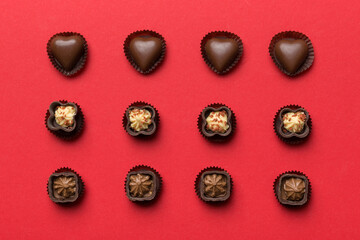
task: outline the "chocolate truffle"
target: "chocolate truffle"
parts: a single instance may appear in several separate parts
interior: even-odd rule
[[[52,63],[56,69],[60,71],[63,75],[67,76],[71,76],[75,74],[84,67],[87,58],[88,52],[87,42],[84,37],[80,34],[72,32],[65,32],[56,34],[48,41],[47,48],[48,55]]]
[[[83,190],[84,186],[80,176],[74,171],[68,168],[61,168],[56,171],[49,177],[48,184],[48,194],[51,200],[56,203],[63,204],[69,203],[73,203],[78,200]]]
[[[125,182],[125,188],[126,194],[129,199],[134,202],[144,202],[154,200],[157,196],[158,192],[160,191],[161,185],[161,178],[159,174],[155,170],[150,167],[146,166],[136,166],[128,172]]]
[[[163,61],[165,54],[166,48],[166,44],[164,38],[160,34],[153,31],[144,30],[142,31],[137,31],[130,34],[126,39],[124,43],[124,51],[127,58],[134,68],[138,71],[143,74],[147,74],[151,72]]]
[[[124,114],[123,119],[123,125],[128,134],[135,137],[140,136],[153,136],[156,132],[159,121],[159,116],[157,111],[154,107],[147,103],[143,102],[133,102],[127,109]]]
[[[309,198],[310,190],[310,184],[308,179],[303,173],[295,171],[287,172],[280,175],[274,182],[274,188],[275,194],[279,202],[284,205],[289,206],[301,206],[307,203]]]
[[[195,182],[195,188],[196,192],[200,199],[206,202],[223,202],[227,200],[231,195],[232,181],[230,175],[224,170],[220,168],[216,167],[210,167],[206,168],[199,173]]]
[[[207,64],[215,73],[220,74],[224,74],[228,72],[237,64],[239,60],[242,55],[243,49],[243,45],[241,39],[236,35],[232,33],[223,31],[217,31],[208,33],[202,40],[201,43],[201,50],[202,56],[204,60]]]
[[[223,141],[229,139],[235,128],[235,117],[231,109],[226,106],[222,104],[217,103],[215,104],[211,104],[207,107],[203,109],[199,116],[198,121],[198,128],[201,134],[206,138],[210,140]]]
[[[303,108],[297,105],[289,105],[282,108],[275,114],[274,123],[274,128],[275,132],[279,138],[285,142],[293,144],[300,143],[307,139],[310,133],[311,129],[311,120],[309,115],[307,111]]]
[[[270,44],[269,48],[269,52],[274,62],[278,67],[281,71],[290,76],[294,76],[308,69],[312,65],[314,58],[314,50],[311,42],[309,38],[305,35],[301,33],[292,31],[282,32],[274,36]]]
[[[55,135],[61,138],[68,140],[78,137],[82,130],[84,125],[84,118],[80,106],[75,103],[70,102],[63,100],[59,101],[56,101],[50,104],[49,110],[47,112],[45,118],[45,123],[48,130]]]

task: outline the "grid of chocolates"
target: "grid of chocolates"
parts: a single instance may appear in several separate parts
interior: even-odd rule
[[[314,50],[310,39],[302,33],[291,31],[277,33],[272,39],[269,46],[269,53],[276,66],[286,75],[293,77],[310,68],[314,59]],[[166,42],[162,35],[156,32],[148,30],[132,32],[124,41],[123,49],[126,57],[135,70],[142,74],[149,74],[159,66],[165,57],[166,49]],[[205,35],[200,44],[201,55],[205,62],[213,72],[220,75],[228,73],[238,64],[243,52],[243,46],[241,38],[233,33],[222,31],[214,31]],[[47,44],[47,52],[51,62],[56,69],[65,76],[69,77],[75,75],[82,70],[87,60],[88,50],[87,42],[81,34],[73,32],[58,33],[51,37]],[[65,140],[72,140],[80,136],[84,126],[85,119],[80,106],[76,103],[65,100],[59,100],[50,104],[45,116],[45,124],[47,129],[56,136]],[[211,103],[200,112],[197,123],[198,129],[202,136],[209,141],[221,142],[230,140],[236,128],[236,120],[234,112],[227,106],[221,103]],[[279,138],[286,143],[293,144],[299,144],[307,139],[311,131],[311,119],[309,113],[302,107],[298,105],[287,105],[276,111],[273,123],[274,131]],[[140,203],[148,203],[154,201],[161,192],[162,178],[158,172],[150,166],[138,165],[129,170],[124,185],[126,195],[130,201]],[[200,199],[207,203],[219,203],[227,201],[231,195],[233,182],[229,173],[224,169],[217,167],[207,167],[199,172],[194,182],[195,192]],[[275,179],[273,186],[275,195],[280,204],[291,207],[304,205],[309,201],[311,193],[311,186],[308,177],[300,171],[289,171],[281,174]],[[155,136],[160,119],[157,108],[146,102],[133,102],[125,111],[122,121],[125,131],[132,137],[141,138]],[[78,201],[84,190],[84,183],[80,175],[70,168],[60,168],[50,175],[47,186],[48,195],[53,202],[60,204],[73,204]]]

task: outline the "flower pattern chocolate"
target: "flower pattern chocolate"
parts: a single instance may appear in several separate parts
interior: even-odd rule
[[[224,202],[228,200],[231,194],[232,184],[232,180],[230,174],[226,171],[218,167],[208,167],[199,172],[195,180],[195,191],[199,198],[205,202],[210,203],[219,203]]]
[[[279,175],[275,180],[273,186],[274,192],[276,197],[280,204],[290,207],[299,207],[305,205],[309,201],[311,193],[311,187],[310,182],[306,175],[301,172],[297,171],[289,171]]]
[[[130,180],[129,184],[130,192],[131,196],[136,197],[148,197],[152,195],[153,193],[153,181],[151,175],[143,174],[139,174],[139,173],[130,176]]]
[[[225,176],[221,174],[217,174],[213,173],[215,174],[209,174],[204,177],[203,183],[205,186],[204,190],[204,194],[208,197],[214,198],[217,197],[225,196],[226,195],[227,187],[227,181]]]
[[[305,182],[301,178],[297,178],[293,177],[286,180],[285,181],[284,186],[283,184],[282,198],[287,200],[298,201],[302,199],[303,199],[305,192]]]
[[[55,198],[61,199],[65,199],[75,195],[76,189],[76,185],[75,178],[71,176],[59,176],[53,180],[53,190]]]
[[[125,180],[125,191],[127,196],[130,201],[140,203],[150,202],[155,199],[158,195],[160,191],[162,182],[159,173],[154,169],[148,166],[142,165],[138,165],[129,170]]]

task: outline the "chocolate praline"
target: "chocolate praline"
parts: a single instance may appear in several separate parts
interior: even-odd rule
[[[272,39],[269,46],[269,53],[277,67],[284,73],[289,76],[295,76],[310,68],[314,60],[314,51],[313,46],[309,38],[305,35],[301,33],[293,31],[288,31],[284,32],[281,32],[275,35]]]
[[[211,69],[216,73],[221,75],[226,73],[233,69],[237,64],[242,55],[243,51],[243,45],[240,37],[232,33],[224,31],[216,31],[208,33],[202,40],[201,43],[201,50],[202,56],[204,60]]]
[[[159,122],[159,115],[157,110],[151,105],[145,102],[135,102],[130,105],[126,110],[123,117],[123,126],[126,132],[130,135],[136,137],[147,137],[154,136],[157,130]],[[132,124],[136,124],[136,122],[132,122],[131,115],[132,111],[135,111],[133,110],[138,110],[143,111],[147,113],[150,113],[150,116],[146,119],[148,120],[146,124],[142,123],[144,127],[137,129],[133,127],[132,128]],[[134,119],[134,121],[143,121],[144,119],[143,117],[138,119]]]
[[[277,199],[282,205],[291,207],[302,206],[309,202],[308,201],[310,197],[311,189],[310,183],[306,175],[300,172],[296,171],[289,171],[291,172],[286,172],[282,174],[275,179],[273,188]]]
[[[160,64],[163,60],[165,55],[166,49],[166,43],[163,37],[158,33],[154,31],[146,30],[132,32],[125,40],[124,45],[124,52],[128,60],[135,69],[139,72],[143,74],[148,74],[156,69]]]
[[[210,203],[225,202],[230,198],[232,187],[232,181],[231,177],[228,172],[220,168],[216,167],[209,167],[202,170],[198,175],[195,181],[195,190],[199,198],[204,201]]]
[[[216,104],[211,104],[204,108],[200,114],[198,118],[198,128],[200,132],[206,139],[219,142],[229,140],[231,136],[232,136],[236,126],[235,116],[231,109],[225,105],[220,103],[214,103]],[[215,113],[214,119],[215,123],[219,123],[217,130],[210,128],[207,120]],[[219,118],[215,115],[219,113],[224,113],[224,115]],[[219,121],[225,121],[220,123]]]
[[[161,178],[158,172],[152,168],[148,166],[139,165],[134,167],[128,173],[125,182],[125,191],[127,196],[130,201],[135,202],[149,202],[154,200],[158,195],[160,191],[161,187]]]
[[[68,204],[76,202],[81,196],[84,189],[84,185],[82,180],[80,176],[76,172],[71,169],[67,168],[60,168],[50,175],[47,186],[48,195],[53,202],[60,204]]]
[[[273,123],[274,130],[277,136],[283,141],[287,143],[294,144],[302,143],[303,142],[309,137],[311,130],[311,119],[309,114],[305,109],[300,106],[296,105],[288,105],[284,107],[280,109],[279,109],[275,115]],[[288,113],[299,113],[299,112],[304,114],[305,115],[305,119],[301,120],[301,119],[296,121],[304,121],[302,122],[303,126],[302,129],[298,132],[292,132],[285,128],[284,125],[284,116]]]
[[[85,39],[81,34],[73,32],[64,32],[53,35],[47,43],[47,52],[50,59],[54,67],[65,76],[71,76],[75,74],[81,70],[84,66],[86,62],[88,54],[88,48],[87,43]]]
[[[46,113],[45,120],[45,124],[48,130],[55,135],[63,139],[68,140],[74,139],[78,137],[83,129],[84,125],[84,118],[83,114],[79,105],[75,103],[63,100],[59,100],[61,101],[56,101],[51,103]],[[73,121],[73,123],[69,125],[65,124],[63,125],[59,124],[59,122],[56,116],[57,109],[61,107],[70,107],[74,109],[74,113],[71,118]]]

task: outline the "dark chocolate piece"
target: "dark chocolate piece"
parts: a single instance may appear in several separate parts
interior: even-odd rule
[[[308,202],[309,196],[310,186],[308,178],[304,175],[298,172],[290,172],[283,174],[275,180],[274,184],[274,188],[276,196],[279,202],[284,205],[289,206],[302,206]]]
[[[279,33],[273,37],[270,43],[269,48],[269,53],[277,67],[283,72],[289,76],[295,76],[308,69],[312,64],[314,60],[314,50],[311,42],[309,38],[305,35],[301,33],[292,31],[288,31]]]
[[[134,202],[145,202],[154,200],[156,198],[161,187],[161,181],[160,177],[156,171],[148,167],[144,166],[145,167],[139,166],[129,171],[126,178],[125,185],[126,194],[129,199]]]
[[[199,116],[198,121],[198,127],[201,134],[206,138],[210,140],[219,141],[223,141],[227,139],[231,136],[234,130],[235,126],[235,117],[231,109],[226,106],[222,104],[212,104],[207,107],[203,109],[203,110]],[[216,121],[217,127],[209,126],[207,119],[213,115],[216,113],[214,117],[211,121]],[[224,113],[228,121],[224,122],[219,122],[223,120],[223,116],[217,117],[216,118],[216,114],[222,114]]]
[[[75,103],[65,101],[56,101],[50,104],[50,105],[45,117],[45,122],[47,129],[55,135],[66,140],[70,140],[78,137],[82,130],[84,125],[84,117],[80,107]],[[71,125],[65,124],[64,125],[60,124],[56,116],[56,112],[58,108],[65,107],[69,106],[74,108],[75,114],[72,118],[73,122]]]
[[[158,122],[159,124],[159,115],[157,111],[154,107],[147,103],[143,102],[135,102],[128,107],[123,117],[123,124],[124,128],[128,134],[135,137],[140,136],[152,136],[156,133]],[[132,122],[131,119],[130,115],[133,110],[144,110],[148,111],[151,115],[150,120],[147,124],[143,124],[146,126],[146,129],[141,128],[137,129],[133,127],[132,128],[132,123],[136,124],[136,122]],[[138,120],[142,120],[144,119],[140,119]],[[134,120],[137,121],[137,119]]]
[[[166,46],[165,41],[161,35],[155,32],[145,30],[147,31],[138,31],[133,33],[129,35],[125,41],[124,46],[124,51],[127,58],[134,67],[140,72],[144,74],[150,73],[152,71],[161,63],[164,57],[165,53]]]
[[[229,199],[231,193],[232,183],[230,175],[225,171],[219,168],[207,168],[202,171],[200,175],[195,182],[195,187],[198,195],[203,201],[208,202],[223,202]]]
[[[80,177],[74,172],[70,169],[64,168],[58,170],[54,173],[50,175],[48,182],[48,193],[51,200],[56,203],[62,204],[73,203],[78,200],[83,190],[83,183]]]
[[[300,143],[307,139],[311,131],[311,119],[309,113],[303,108],[297,105],[289,105],[280,109],[276,114],[274,120],[274,128],[275,132],[280,139],[287,143],[294,144]],[[305,115],[304,125],[300,132],[294,132],[290,131],[284,127],[284,115],[291,112],[294,113],[303,112]]]
[[[236,35],[232,33],[222,31],[220,32],[212,32],[206,35],[203,39],[201,43],[201,49],[203,57],[205,61],[209,66],[212,70],[219,74],[223,74],[231,70],[238,62],[242,54],[243,48],[242,42],[240,38]]]
[[[48,54],[50,59],[55,67],[62,73],[67,76],[73,75],[81,69],[84,65],[86,61],[87,57],[87,43],[83,36],[77,33],[66,32],[54,35],[49,41],[47,47]]]
[[[275,45],[275,54],[276,58],[279,62],[285,69],[287,71],[291,74],[294,74],[304,62],[308,54],[308,47],[305,41],[300,39],[295,40],[293,39],[286,39],[278,41]]]

